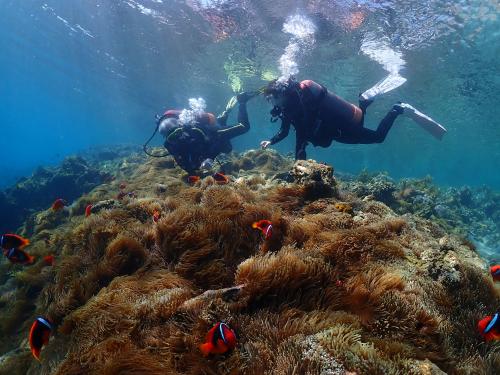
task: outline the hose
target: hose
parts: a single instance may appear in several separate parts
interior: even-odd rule
[[[169,156],[169,152],[168,151],[160,155],[153,154],[148,151],[147,147],[156,134],[158,132],[161,121],[163,117],[164,116],[157,118],[157,124],[155,129],[153,133],[149,139],[147,140],[143,146],[143,150],[147,156],[158,158]]]

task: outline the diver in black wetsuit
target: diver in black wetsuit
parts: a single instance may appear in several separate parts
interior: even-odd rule
[[[173,157],[178,165],[188,173],[194,173],[201,168],[202,163],[208,159],[214,159],[221,153],[228,153],[232,151],[231,139],[241,135],[249,131],[250,127],[246,105],[248,100],[259,93],[254,92],[250,92],[240,94],[232,98],[228,103],[224,112],[217,118],[211,113],[205,112],[198,114],[192,122],[188,124],[182,124],[179,120],[181,110],[167,110],[159,120],[159,131],[165,138],[164,146]],[[238,123],[233,126],[226,126],[228,115],[237,103],[239,104],[238,117]]]
[[[273,123],[279,118],[282,120],[280,131],[269,140],[261,142],[261,147],[265,148],[279,142],[287,136],[291,125],[296,129],[296,138],[295,159],[306,159],[306,147],[309,142],[316,146],[329,147],[333,140],[341,143],[356,144],[365,144],[380,143],[384,141],[396,118],[405,111],[405,103],[395,104],[383,119],[375,131],[364,127],[364,117],[366,109],[373,100],[364,100],[360,97],[359,107],[350,103],[330,92],[323,86],[311,80],[306,80],[299,83],[291,78],[284,82],[274,80],[265,88],[264,95],[274,106],[271,112]]]

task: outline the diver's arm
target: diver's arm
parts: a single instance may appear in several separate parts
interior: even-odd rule
[[[284,138],[288,136],[291,124],[289,120],[283,118],[282,122],[281,127],[278,133],[270,139],[270,144],[272,145],[277,143],[284,139]]]

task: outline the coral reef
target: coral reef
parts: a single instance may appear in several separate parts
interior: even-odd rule
[[[431,220],[446,231],[451,232],[463,237],[464,242],[469,242],[480,254],[491,262],[500,262],[500,250],[498,246],[500,242],[500,194],[486,187],[471,188],[466,186],[459,188],[440,188],[433,184],[430,177],[419,179],[404,179],[396,183],[384,174],[370,174],[365,171],[355,178],[347,178],[342,180],[341,188],[348,192],[352,192],[362,198],[372,198],[383,202],[389,206],[397,213],[403,215],[408,213]]]
[[[475,209],[480,201],[476,192],[441,192],[428,182],[410,181],[398,184],[385,177],[364,175],[357,179],[333,178],[333,167],[308,161],[294,163],[274,152],[252,150],[237,158],[235,154],[220,162],[222,170],[232,182],[219,186],[210,175],[191,186],[170,158],[143,161],[126,154],[110,173],[118,177],[100,184],[82,196],[57,219],[43,211],[35,215],[39,220],[24,226],[33,244],[26,249],[37,258],[35,264],[25,268],[0,262],[0,360],[0,374],[289,374],[497,374],[500,355],[499,343],[484,343],[476,330],[476,321],[499,308],[500,297],[490,277],[487,263],[462,236],[432,216],[427,216],[413,199],[424,194],[435,203],[448,196],[457,200],[456,207]],[[237,333],[238,346],[230,353],[205,358],[198,349],[209,329],[222,320]],[[31,359],[26,341],[29,326],[37,314],[49,317],[57,329],[41,356],[41,363]],[[251,224],[264,219],[272,222],[272,234],[267,238]],[[55,254],[54,266],[44,264],[43,255]],[[496,211],[484,202],[485,215],[496,215]],[[85,217],[85,207],[92,203],[91,216]],[[117,194],[124,191],[128,193],[118,200]]]
[[[48,168],[40,167],[28,178],[22,178],[13,186],[0,193],[0,212],[9,212],[9,215],[3,215],[0,220],[0,232],[15,231],[29,216],[47,208],[64,193],[64,199],[71,202],[101,184],[114,178],[119,174],[129,172],[136,163],[144,160],[140,153],[134,152],[135,148],[125,147],[95,149],[79,156],[67,157],[59,167]],[[32,225],[37,219],[31,217]]]

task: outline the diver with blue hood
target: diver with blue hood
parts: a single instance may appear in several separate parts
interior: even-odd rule
[[[278,133],[269,140],[262,141],[260,145],[264,149],[279,142],[287,136],[291,125],[296,129],[296,136],[295,159],[306,159],[306,146],[311,142],[314,146],[329,147],[333,141],[349,144],[365,144],[382,143],[399,115],[404,114],[410,117],[436,138],[441,139],[447,129],[406,103],[399,102],[393,106],[379,124],[376,130],[363,127],[367,107],[373,102],[375,91],[378,96],[380,90],[371,89],[360,95],[358,106],[348,102],[331,92],[325,87],[311,80],[297,81],[292,77],[287,79],[279,79],[271,81],[263,91],[266,98],[273,106],[271,113],[271,123],[281,119],[281,127]]]
[[[198,112],[188,121],[181,121],[182,110],[168,110],[161,116],[157,117],[157,131],[165,138],[164,147],[182,169],[191,174],[195,173],[201,169],[210,169],[219,154],[232,152],[231,139],[249,131],[250,125],[246,104],[248,100],[260,93],[258,92],[244,92],[231,98],[227,104],[224,112],[217,117],[209,112]],[[227,126],[227,122],[230,112],[238,104],[237,125]],[[146,147],[152,137],[144,146],[144,151],[151,156],[158,156],[148,152]]]

